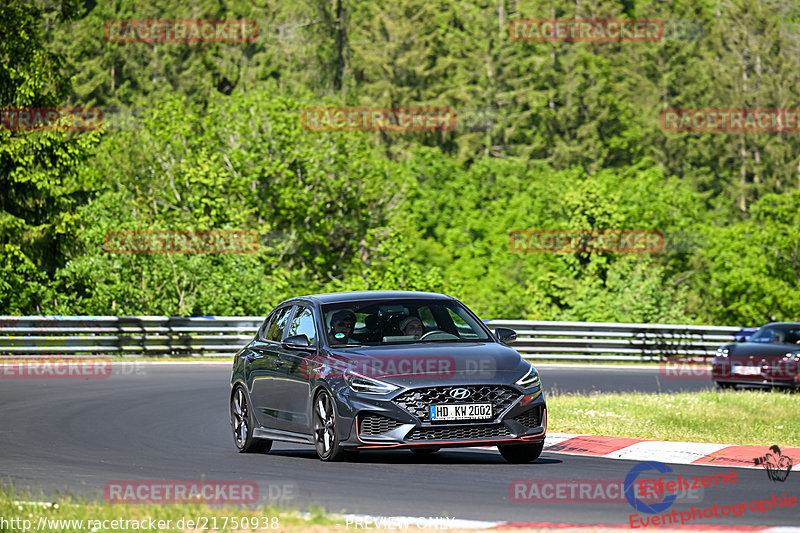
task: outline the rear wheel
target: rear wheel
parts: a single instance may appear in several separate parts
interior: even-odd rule
[[[335,461],[340,460],[349,454],[339,445],[339,441],[336,430],[336,423],[337,419],[333,400],[329,393],[323,390],[315,397],[313,411],[313,422],[315,446],[319,458],[324,461]]]
[[[240,385],[236,385],[231,398],[230,408],[231,414],[231,425],[233,432],[234,442],[241,453],[265,453],[269,451],[272,445],[272,440],[262,439],[257,439],[253,437],[254,424],[252,413],[247,400],[247,396],[244,388]]]
[[[542,442],[518,445],[498,445],[498,449],[503,457],[510,463],[527,463],[536,460],[540,455],[543,450],[544,444],[544,440]]]

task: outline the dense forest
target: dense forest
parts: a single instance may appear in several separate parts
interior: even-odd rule
[[[663,109],[800,108],[800,4],[787,0],[238,0],[3,0],[0,10],[0,109],[87,107],[103,110],[102,128],[83,132],[0,128],[0,314],[189,315],[262,315],[287,296],[345,290],[382,289],[432,290],[456,296],[485,318],[694,323],[745,325],[800,318],[800,139],[796,132],[716,132],[664,131],[658,120]],[[556,230],[651,229],[663,233],[667,246],[657,253],[517,253],[509,247],[510,232],[533,229]],[[108,232],[121,231],[256,231],[261,239],[254,254],[119,254],[103,248]],[[316,131],[300,123],[304,108],[451,108],[456,125],[434,131]],[[648,19],[663,22],[663,37],[649,42],[575,42],[514,39],[508,28],[516,19]],[[108,37],[108,20],[255,20],[258,38],[238,42],[116,42]]]

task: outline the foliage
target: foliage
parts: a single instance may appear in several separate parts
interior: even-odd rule
[[[798,6],[784,0],[719,0],[553,2],[540,0],[399,1],[327,0],[205,0],[184,4],[159,0],[99,2],[12,0],[0,8],[0,107],[97,106],[104,110],[106,128],[101,132],[0,131],[0,313],[151,314],[262,314],[284,297],[300,293],[371,288],[429,290],[452,293],[484,316],[509,318],[755,324],[770,320],[797,319],[800,308],[797,237],[798,138],[792,133],[665,133],[659,125],[659,111],[669,108],[793,107],[798,98]],[[452,132],[313,132],[301,127],[303,107],[345,106],[360,107],[453,107],[458,121]],[[515,253],[509,249],[509,231],[529,229],[615,229],[656,229],[668,237],[667,251],[651,254]],[[114,254],[102,249],[106,233],[117,230],[208,230],[257,230],[263,239],[256,254]],[[507,25],[515,18],[661,18],[667,31],[659,42],[521,42],[510,39]],[[102,35],[108,19],[254,19],[259,25],[259,39],[251,43],[110,43]]]
[[[800,191],[785,195],[769,194],[761,198],[752,208],[753,219],[716,230],[703,254],[707,266],[706,275],[709,282],[704,288],[704,295],[707,302],[703,309],[705,316],[711,317],[721,312],[733,317],[740,323],[758,323],[768,321],[797,320],[800,315],[800,302],[797,291],[800,280]]]
[[[91,194],[91,185],[76,170],[97,138],[95,132],[82,135],[60,131],[19,131],[8,126],[0,128],[0,277],[0,309],[5,313],[40,313],[52,306],[55,296],[49,284],[56,271],[67,263],[72,254],[77,224],[74,208]],[[69,92],[69,80],[64,71],[62,58],[48,49],[43,35],[45,26],[77,16],[77,0],[65,0],[59,3],[59,9],[48,8],[49,3],[20,0],[11,0],[0,7],[0,109],[56,108]]]
[[[376,157],[362,134],[307,133],[299,126],[299,103],[252,92],[225,97],[218,94],[204,108],[180,98],[167,99],[144,120],[141,128],[107,136],[95,156],[94,179],[107,183],[102,193],[78,212],[84,222],[82,243],[85,253],[61,273],[61,291],[69,295],[69,312],[110,310],[122,314],[261,314],[296,291],[307,292],[345,277],[351,258],[359,255],[368,232],[385,223],[383,207],[393,186],[388,164]],[[212,229],[257,231],[267,239],[255,254],[112,254],[102,249],[106,233],[115,230],[150,230],[199,231]]]

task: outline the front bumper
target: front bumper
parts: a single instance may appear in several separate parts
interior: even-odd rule
[[[387,398],[378,398],[374,395],[364,394],[350,394],[346,400],[349,408],[346,436],[340,433],[341,446],[359,449],[379,449],[386,448],[483,446],[540,442],[545,438],[547,419],[546,403],[540,388],[524,391],[515,386],[494,384],[490,385],[465,385],[460,387],[471,389],[471,403],[491,403],[493,418],[484,420],[432,422],[427,412],[430,404],[453,404],[458,402],[446,399],[445,393],[457,385],[422,387],[398,391]]]
[[[716,357],[712,365],[712,379],[716,382],[722,384],[740,385],[756,387],[791,387],[800,388],[800,375],[798,375],[798,365],[796,361],[790,360],[760,361],[754,364],[750,361]],[[747,369],[746,374],[735,372],[733,364]]]
[[[779,387],[796,388],[800,389],[800,380],[796,379],[764,379],[762,378],[754,379],[750,377],[745,378],[733,377],[723,377],[719,378],[714,378],[715,382],[721,384],[740,385],[748,387],[769,388]]]

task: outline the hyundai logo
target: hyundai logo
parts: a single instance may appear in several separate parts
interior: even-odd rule
[[[465,388],[455,388],[451,390],[450,389],[449,394],[452,398],[461,400],[465,399],[470,396],[470,391]]]

